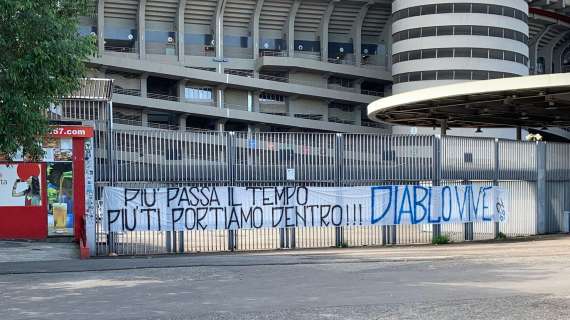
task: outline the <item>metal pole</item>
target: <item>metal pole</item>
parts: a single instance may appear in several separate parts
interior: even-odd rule
[[[235,185],[236,177],[235,164],[236,166],[236,139],[235,132],[228,132],[227,135],[227,141],[228,163],[228,178],[229,182],[232,187]],[[237,245],[236,241],[237,239],[235,230],[228,230],[228,250],[233,251],[236,249]]]
[[[546,163],[547,159],[546,148],[546,144],[543,142],[537,142],[537,174],[538,172],[537,181],[537,217],[536,219],[537,223],[536,234],[544,234],[547,232],[546,221],[547,209],[547,205],[546,200],[547,194],[546,187],[547,189]]]
[[[434,137],[433,148],[433,162],[432,185],[435,186],[441,186],[442,168],[443,150],[442,145],[444,142],[444,138],[447,134],[447,130],[448,128],[447,123],[447,119],[443,119],[441,122],[441,137]],[[441,235],[441,224],[432,224],[432,240],[434,240]]]
[[[114,146],[113,117],[113,102],[109,101],[107,105],[107,156],[107,173],[110,187],[115,185],[115,173],[114,157],[115,159],[114,150]],[[114,232],[109,231],[107,239],[109,245],[108,246],[109,253],[116,253],[116,247],[115,243],[116,235]]]
[[[495,145],[494,143],[495,149],[495,171],[493,175],[494,179],[493,180],[493,186],[498,187],[499,185],[500,172],[499,163],[499,139],[495,139]],[[493,236],[495,239],[499,237],[499,234],[501,231],[498,220],[496,223],[495,221],[495,227],[493,231]]]
[[[441,164],[442,154],[442,149],[441,147],[442,141],[441,137],[433,136],[433,153],[432,155],[433,159],[432,186],[441,186],[441,175],[442,168]],[[441,224],[432,224],[432,240],[434,240],[441,235]],[[446,133],[445,132],[442,128],[442,133]]]
[[[343,156],[344,144],[344,138],[343,134],[336,134],[335,155],[335,166],[336,170],[335,175],[335,184],[336,188],[341,186],[341,179],[342,175],[341,172],[343,159],[344,155]],[[335,227],[335,245],[340,248],[344,242],[343,231],[343,227],[337,226],[339,227]]]

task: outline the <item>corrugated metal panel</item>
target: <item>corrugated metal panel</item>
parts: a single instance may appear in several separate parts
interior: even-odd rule
[[[554,143],[548,143],[546,146],[547,157],[546,158],[547,165],[546,166],[547,175],[547,179],[553,181],[570,180],[570,144]]]
[[[356,185],[360,183],[366,184],[371,181],[404,180],[415,180],[419,181],[432,179],[433,161],[433,150],[434,136],[399,136],[352,134],[346,134],[344,136],[343,151],[344,157],[342,181],[351,185]]]
[[[501,140],[498,142],[499,146],[499,180],[520,180],[535,181],[537,178],[537,148],[536,143],[532,142],[509,141],[505,140]]]
[[[510,196],[509,201],[511,214],[508,217],[506,222],[500,224],[500,231],[509,237],[535,235],[537,231],[537,204],[536,200],[537,192],[537,186],[536,182],[520,181],[504,181],[499,183],[500,187],[504,188],[508,191]]]
[[[487,139],[445,136],[442,140],[442,178],[454,180],[456,179],[463,180],[494,180],[495,170],[495,139]]]

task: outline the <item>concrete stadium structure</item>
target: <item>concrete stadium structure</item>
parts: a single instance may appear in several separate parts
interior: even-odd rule
[[[90,60],[93,77],[115,79],[113,116],[116,124],[127,128],[138,126],[178,130],[202,129],[261,132],[272,131],[307,131],[382,133],[410,132],[369,120],[366,106],[381,97],[416,89],[463,81],[563,72],[570,68],[568,53],[570,46],[570,19],[566,14],[568,1],[478,0],[451,1],[447,0],[132,0],[98,0],[93,15],[81,19],[80,33],[97,35],[98,55]]]

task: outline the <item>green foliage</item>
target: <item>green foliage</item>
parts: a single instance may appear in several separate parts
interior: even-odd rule
[[[79,16],[86,13],[90,0],[0,0],[0,153],[12,158],[20,147],[25,153],[35,160],[43,155],[40,143],[47,131],[46,110],[61,97],[68,95],[79,88],[79,79],[85,76],[86,69],[85,62],[87,57],[95,53],[95,37],[81,37],[78,33]]]
[[[500,232],[499,232],[496,237],[495,239],[498,240],[506,240],[507,238],[507,237],[504,233]]]
[[[338,243],[337,248],[347,248],[349,247],[348,243],[344,242],[343,242],[339,244]]]
[[[440,245],[445,244],[451,243],[450,242],[450,240],[448,236],[446,235],[438,235],[432,239],[432,244]]]

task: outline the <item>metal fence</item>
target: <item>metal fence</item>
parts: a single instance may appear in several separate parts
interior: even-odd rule
[[[560,232],[564,221],[563,211],[570,209],[570,145],[507,141],[492,139],[430,136],[396,136],[360,134],[208,132],[171,131],[167,130],[111,130],[104,124],[96,123],[96,180],[98,201],[104,186],[151,187],[193,185],[278,186],[294,185],[315,186],[360,186],[394,184],[449,185],[459,184],[492,185],[500,186],[510,191],[511,214],[506,222],[498,224],[471,223],[452,225],[432,225],[301,228],[224,231],[143,232],[105,233],[101,225],[97,226],[97,253],[104,256],[112,252],[123,255],[156,254],[179,252],[205,252],[267,250],[271,249],[430,243],[435,235],[445,234],[453,241],[492,239],[500,232],[511,237]],[[295,171],[295,179],[287,179],[287,169]]]

